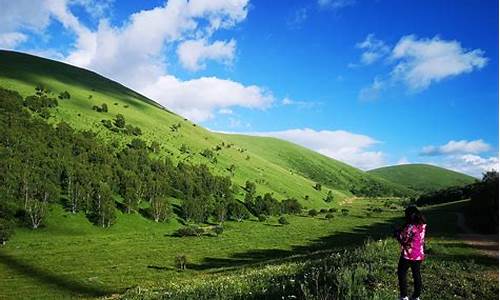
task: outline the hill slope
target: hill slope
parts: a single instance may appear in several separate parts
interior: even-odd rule
[[[395,183],[402,185],[420,192],[427,192],[454,186],[460,186],[472,183],[476,180],[475,178],[464,174],[443,168],[425,164],[407,164],[405,165],[389,166],[368,171],[368,173],[373,174]]]
[[[160,144],[160,156],[168,156],[175,162],[185,161],[196,164],[207,164],[213,173],[232,177],[232,181],[242,186],[248,180],[257,182],[257,193],[271,192],[279,199],[294,197],[302,201],[305,206],[318,208],[328,206],[323,200],[330,187],[338,199],[350,197],[352,192],[376,191],[387,194],[397,194],[408,193],[406,189],[352,167],[296,145],[276,139],[272,139],[272,147],[267,147],[270,141],[262,138],[225,135],[211,132],[165,109],[155,102],[119,84],[93,72],[51,60],[11,51],[0,51],[0,87],[15,90],[24,96],[33,95],[35,86],[42,85],[51,90],[54,95],[68,90],[72,99],[60,101],[54,117],[49,122],[67,121],[75,129],[96,131],[104,142],[122,145],[130,141],[132,137],[110,131],[102,125],[101,120],[111,120],[118,114],[124,115],[127,123],[140,127],[143,133],[141,137],[149,144],[154,141]],[[199,154],[206,149],[213,149],[217,162]],[[105,103],[108,107],[108,112],[98,112],[91,107]],[[325,188],[320,191],[313,189],[315,182],[321,182]],[[229,172],[233,164],[236,171]],[[304,200],[305,195],[309,195],[309,200]],[[239,196],[243,197],[242,190]]]

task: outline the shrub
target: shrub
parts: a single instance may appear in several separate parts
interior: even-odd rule
[[[314,189],[318,190],[316,191],[321,191],[322,187],[323,186],[319,183],[316,183],[314,187]]]
[[[329,219],[330,220],[334,218],[334,215],[332,213],[328,213],[325,215],[325,219]]]
[[[219,235],[223,233],[224,229],[222,225],[216,225],[218,226],[214,226],[213,229],[214,233],[217,235]]]
[[[299,214],[302,210],[302,206],[298,200],[293,198],[289,198],[291,199],[286,199],[281,202],[281,212],[287,214]]]
[[[323,208],[324,209],[320,209],[320,213],[327,213],[327,209]]]
[[[199,236],[201,236],[204,232],[205,231],[201,228],[196,226],[188,226],[180,228],[176,231],[175,235],[179,237]]]
[[[237,201],[234,201],[228,205],[228,215],[230,219],[235,220],[239,222],[244,221],[242,220],[247,219],[250,217],[250,213],[246,207],[241,203]]]
[[[258,218],[259,222],[265,222],[267,219],[268,218],[264,215],[259,215]]]
[[[278,223],[284,225],[285,225],[289,224],[288,220],[283,216],[282,216],[278,219]]]
[[[377,213],[382,213],[383,211],[383,209],[378,207],[377,208],[373,208],[372,211],[372,212]]]
[[[177,255],[174,260],[175,267],[179,270],[182,271],[186,269],[188,262],[187,256],[185,255]]]
[[[338,209],[336,208],[330,208],[328,211],[328,212],[333,213],[337,213],[338,211]]]
[[[13,232],[12,224],[7,220],[3,219],[0,219],[0,245],[4,245],[9,239],[12,236]]]
[[[341,210],[341,212],[343,216],[347,216],[349,214],[349,210],[344,208]]]
[[[312,217],[314,217],[318,215],[318,211],[315,209],[311,209],[308,211],[308,215]]]

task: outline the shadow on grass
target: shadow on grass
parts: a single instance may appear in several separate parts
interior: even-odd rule
[[[73,280],[64,276],[53,273],[24,262],[14,257],[0,251],[0,264],[21,274],[27,277],[35,279],[44,285],[50,286],[65,293],[69,293],[80,296],[94,297],[103,296],[121,291],[112,290],[108,288],[91,285]]]
[[[297,245],[288,250],[280,249],[252,249],[244,252],[236,253],[227,258],[205,257],[200,264],[188,264],[189,269],[201,271],[224,268],[226,270],[234,269],[242,266],[263,263],[272,263],[275,259],[281,262],[285,260],[290,261],[299,260],[305,256],[309,259],[318,256],[322,256],[327,253],[346,248],[360,246],[367,238],[376,239],[384,238],[391,235],[392,231],[392,225],[400,218],[396,218],[383,222],[376,223],[372,225],[358,227],[350,232],[341,232],[331,235],[319,238],[306,245]],[[395,252],[395,256],[399,255]]]
[[[256,264],[300,260],[324,256],[325,254],[347,248],[357,247],[361,245],[368,239],[376,240],[392,236],[394,225],[403,221],[402,217],[394,217],[384,221],[365,226],[356,227],[351,232],[341,232],[319,238],[306,245],[297,245],[288,250],[278,249],[251,249],[247,251],[234,254],[227,258],[209,257],[205,257],[201,263],[188,265],[189,269],[201,271],[211,270],[211,272],[223,272],[242,267]],[[428,208],[423,212],[427,215],[428,231],[428,237],[439,236],[455,236],[458,232],[458,227],[456,223],[456,211],[463,208],[463,203],[451,204],[433,208]],[[447,256],[441,255],[442,260],[466,261],[472,259],[478,263],[486,265],[497,263],[497,261],[484,255],[477,254],[473,255],[451,255]],[[399,254],[396,249],[393,257],[398,258]],[[468,247],[467,245],[457,242],[460,247]]]

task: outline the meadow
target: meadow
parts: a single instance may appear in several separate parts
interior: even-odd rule
[[[350,262],[340,267],[346,268],[354,263],[368,262],[371,266],[367,269],[377,275],[372,293],[381,299],[396,295],[395,269],[398,253],[397,244],[390,239],[391,225],[400,220],[402,208],[396,199],[389,200],[357,199],[349,203],[338,203],[338,208],[349,208],[349,214],[345,216],[338,212],[332,220],[325,219],[323,214],[316,216],[287,216],[290,225],[279,225],[274,217],[262,223],[254,219],[241,222],[225,222],[224,231],[220,236],[182,237],[171,236],[180,225],[176,219],[166,224],[157,224],[138,215],[120,215],[116,224],[105,230],[94,227],[83,216],[66,214],[59,206],[53,206],[46,227],[35,231],[26,229],[18,230],[12,239],[0,252],[0,298],[46,299],[79,297],[90,298],[125,294],[122,298],[153,298],[170,293],[175,300],[202,297],[207,300],[216,297],[230,299],[237,297],[246,298],[258,292],[271,290],[273,280],[295,279],[313,266],[323,266],[339,252],[350,257]],[[428,210],[430,256],[423,270],[425,281],[434,283],[426,286],[426,294],[440,295],[441,299],[469,299],[466,295],[497,295],[497,260],[480,255],[457,238],[456,213],[465,203],[461,202],[433,207]],[[188,259],[187,269],[183,271],[176,269],[175,258],[179,255],[186,255]],[[262,295],[271,297],[276,294],[299,294],[296,286]],[[450,287],[445,288],[446,293],[453,293],[453,297],[442,294],[447,281],[441,274],[450,274]],[[382,212],[373,213],[369,208],[380,208]],[[364,283],[352,289],[366,288]],[[377,256],[363,257],[367,252]],[[368,238],[375,241],[363,245]],[[225,288],[217,287],[221,283]],[[216,290],[222,294],[213,294]]]

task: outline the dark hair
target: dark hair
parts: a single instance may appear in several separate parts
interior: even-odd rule
[[[405,209],[405,219],[407,224],[415,224],[413,225],[420,224],[425,224],[426,220],[422,213],[420,212],[416,206],[410,206]]]

